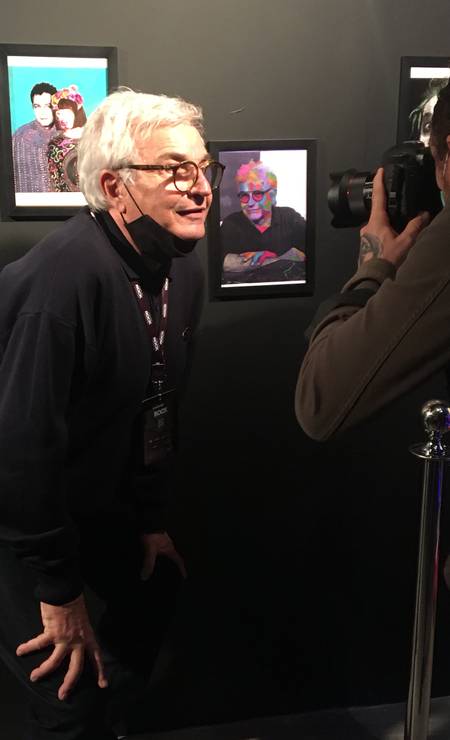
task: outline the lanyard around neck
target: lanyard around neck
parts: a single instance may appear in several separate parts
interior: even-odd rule
[[[143,317],[145,326],[149,337],[153,352],[152,357],[151,380],[155,391],[160,392],[162,391],[166,373],[165,366],[164,343],[167,329],[168,315],[169,280],[166,277],[161,293],[161,307],[159,320],[158,324],[154,315],[147,295],[143,290],[139,282],[135,280],[131,283],[137,303]]]

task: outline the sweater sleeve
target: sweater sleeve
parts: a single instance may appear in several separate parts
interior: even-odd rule
[[[254,247],[248,237],[246,228],[247,226],[246,220],[242,221],[239,213],[233,213],[223,219],[220,229],[220,244],[222,260],[229,254],[239,254],[246,251],[253,251]],[[242,218],[247,219],[244,215]],[[251,226],[252,230],[255,227]]]
[[[448,246],[450,213],[447,208],[421,235],[396,275],[385,260],[372,260],[366,263],[344,288],[341,298],[313,329],[310,344],[301,368],[296,389],[295,406],[297,418],[307,434],[316,439],[324,440],[360,423],[446,366],[450,360],[450,252]],[[353,301],[355,289],[368,280],[379,287],[366,302]]]
[[[83,587],[78,567],[76,531],[68,515],[64,487],[63,471],[67,446],[67,411],[73,371],[75,344],[75,329],[44,312],[37,314],[25,314],[18,317],[8,339],[0,343],[1,358],[0,375],[0,540],[13,548],[17,555],[36,575],[36,595],[39,600],[53,604],[65,603],[78,596]]]
[[[294,210],[293,215],[293,242],[292,246],[304,252],[305,251],[306,221],[303,216]]]

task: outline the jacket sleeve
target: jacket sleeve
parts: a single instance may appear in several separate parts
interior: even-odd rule
[[[67,431],[66,416],[71,383],[75,341],[74,329],[46,313],[19,315],[7,340],[0,344],[2,357],[0,371],[0,540],[10,546],[28,567],[34,570],[36,577],[36,595],[39,600],[53,604],[65,603],[78,596],[83,588],[77,562],[77,535],[67,513],[63,476],[63,467],[66,455]]]
[[[367,262],[345,286],[340,300],[313,328],[310,344],[301,368],[296,389],[295,406],[298,421],[308,435],[319,440],[324,440],[360,423],[446,366],[450,358],[450,209],[445,209],[420,236],[396,275],[390,263],[377,259]],[[370,296],[364,306],[354,300],[357,286],[365,285],[367,280],[379,288],[368,292]]]

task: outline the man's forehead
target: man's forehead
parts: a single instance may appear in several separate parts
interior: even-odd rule
[[[162,126],[154,129],[150,136],[144,139],[138,147],[139,151],[143,154],[152,156],[156,162],[166,160],[172,159],[181,161],[187,159],[201,160],[208,155],[203,139],[195,127],[186,124],[181,124],[176,126]]]
[[[51,94],[47,92],[43,92],[45,93],[38,94],[34,94],[33,97],[33,103],[48,104],[50,103],[51,99]]]
[[[250,170],[247,175],[243,184],[247,186],[250,190],[261,189],[267,189],[270,185],[267,178],[265,173],[260,170]]]

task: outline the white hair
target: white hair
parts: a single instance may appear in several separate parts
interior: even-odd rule
[[[121,88],[104,99],[89,117],[83,131],[78,147],[78,170],[80,187],[90,207],[95,211],[107,209],[108,203],[100,184],[100,174],[103,169],[116,170],[123,169],[126,164],[133,161],[137,154],[137,146],[150,137],[156,128],[184,124],[194,126],[203,137],[203,117],[201,108],[180,98],[136,92],[127,88]],[[132,181],[132,174],[130,170],[125,175],[125,180]]]

